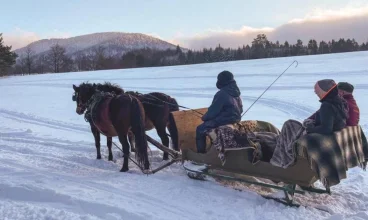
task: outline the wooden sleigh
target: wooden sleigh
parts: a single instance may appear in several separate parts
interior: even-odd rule
[[[201,115],[207,111],[206,107],[201,109],[189,110],[172,112],[170,116],[170,121],[176,129],[178,144],[181,152],[179,152],[166,148],[148,136],[148,141],[164,151],[169,152],[173,159],[170,164],[180,160],[184,163],[186,161],[191,161],[192,165],[184,165],[189,177],[196,179],[203,179],[206,175],[222,179],[237,181],[263,186],[283,191],[286,196],[282,199],[272,198],[265,196],[265,198],[269,198],[290,206],[299,206],[292,201],[296,193],[305,194],[305,191],[316,193],[331,193],[330,188],[322,189],[315,188],[313,184],[320,179],[317,172],[311,168],[309,158],[305,154],[307,146],[300,145],[298,152],[305,152],[297,155],[295,164],[285,169],[274,166],[267,162],[260,161],[255,164],[248,160],[249,157],[252,152],[248,149],[232,150],[226,151],[226,163],[222,165],[222,162],[218,156],[218,152],[211,144],[210,138],[207,138],[207,154],[202,154],[196,153],[196,144],[195,139],[197,126],[202,123]],[[279,133],[278,129],[270,123],[262,121],[253,121],[263,131]],[[368,151],[368,144],[363,132],[361,130],[360,126],[356,126],[359,128],[345,128],[348,129],[358,129],[362,134],[355,138],[354,142],[359,142],[364,147],[363,151]],[[253,180],[248,177],[253,177],[271,180],[276,184],[265,183]],[[276,185],[279,181],[285,184],[282,186]],[[298,184],[300,189],[296,189]]]

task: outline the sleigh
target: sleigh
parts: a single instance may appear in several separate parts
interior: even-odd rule
[[[331,193],[330,187],[339,183],[341,179],[346,178],[346,172],[349,168],[360,166],[365,170],[366,162],[368,159],[368,146],[366,138],[360,126],[348,127],[329,136],[325,136],[317,134],[309,134],[302,137],[294,143],[296,160],[293,165],[286,168],[274,166],[268,162],[261,161],[255,162],[249,159],[254,152],[249,148],[233,149],[225,150],[226,161],[225,163],[220,159],[218,150],[212,147],[211,138],[209,134],[206,141],[207,154],[196,153],[195,131],[197,126],[202,123],[201,114],[205,113],[207,108],[172,112],[169,120],[176,130],[178,143],[181,153],[171,150],[171,154],[182,161],[189,177],[202,180],[209,176],[222,179],[247,183],[284,191],[285,197],[280,199],[264,196],[265,198],[272,199],[290,206],[299,206],[292,201],[296,193],[303,194],[307,191],[315,193]],[[328,177],[335,174],[326,173],[320,164],[313,156],[312,146],[319,148],[329,148],[334,147],[338,148],[336,155],[330,158],[331,162],[340,166],[339,174],[336,180]],[[277,134],[280,132],[275,126],[270,123],[262,121],[244,121],[243,123],[249,123],[254,126],[249,126],[250,131],[262,131],[271,132]],[[315,188],[314,183],[320,179],[326,188]],[[253,177],[270,180],[266,182],[255,181]],[[149,141],[157,146],[161,145],[149,137]],[[283,185],[279,186],[280,181]]]

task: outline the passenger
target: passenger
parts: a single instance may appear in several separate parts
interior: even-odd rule
[[[347,101],[349,109],[349,116],[346,123],[346,126],[356,126],[359,124],[360,114],[359,108],[357,105],[356,101],[353,96],[352,94],[354,89],[353,85],[350,84],[346,82],[339,82],[337,86],[339,93],[340,97],[341,96]]]
[[[348,115],[348,107],[346,101],[338,95],[338,91],[336,83],[330,79],[325,79],[317,82],[314,87],[315,92],[320,99],[321,105],[315,116],[315,120],[311,119],[306,119],[303,124],[295,120],[289,120],[284,123],[281,130],[281,133],[275,137],[273,137],[264,132],[258,132],[255,137],[259,138],[262,142],[262,138],[268,145],[266,146],[275,146],[273,154],[270,163],[275,166],[286,168],[293,164],[295,160],[294,147],[294,142],[306,133],[317,133],[325,135],[331,134],[335,131],[341,130],[346,126],[346,122]],[[267,148],[272,150],[272,147]]]
[[[197,127],[196,132],[196,144],[198,153],[206,153],[206,132],[209,130],[223,125],[236,123],[241,121],[241,115],[243,111],[242,101],[240,97],[241,93],[235,81],[232,73],[228,71],[224,71],[218,74],[216,86],[219,90],[214,97],[211,105],[208,109],[207,113],[202,116],[203,123]]]
[[[315,115],[314,121],[307,120],[303,123],[305,124],[307,133],[331,134],[335,131],[343,129],[346,125],[347,120],[348,116],[348,104],[343,98],[339,96],[337,86],[334,80],[329,79],[325,79],[317,82],[314,87],[316,95],[320,98],[321,106]]]

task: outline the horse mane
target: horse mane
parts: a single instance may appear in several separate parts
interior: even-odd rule
[[[95,84],[95,85],[98,90],[105,92],[113,92],[118,95],[124,93],[124,91],[119,85],[110,83],[111,82],[106,82],[102,84],[99,84],[101,83]]]
[[[144,95],[136,91],[125,91],[125,93],[131,95],[135,96],[139,96]]]
[[[93,84],[92,84],[88,82],[84,82],[80,84],[79,87],[81,88],[85,88],[89,90],[94,88]]]

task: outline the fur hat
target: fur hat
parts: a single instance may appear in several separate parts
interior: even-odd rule
[[[216,86],[219,90],[220,89],[225,86],[233,82],[235,82],[234,78],[232,73],[228,71],[223,71],[219,73],[217,77],[217,81]]]
[[[354,88],[354,86],[346,82],[339,82],[337,86],[338,89],[341,90],[351,93],[353,92]]]

